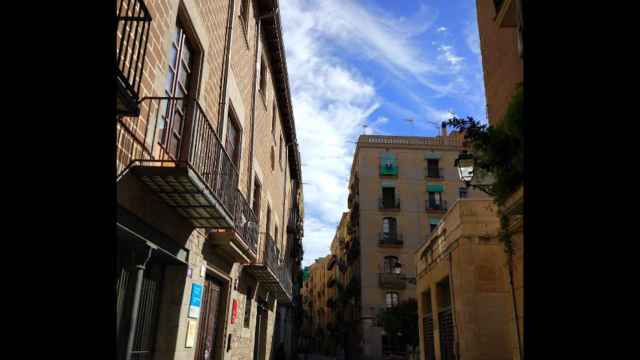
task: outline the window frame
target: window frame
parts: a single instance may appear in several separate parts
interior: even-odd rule
[[[385,292],[385,305],[387,309],[390,309],[399,305],[399,293],[395,291],[389,291]],[[391,303],[391,304],[388,303],[392,302]]]
[[[225,149],[227,152],[236,168],[238,169],[241,161],[242,139],[243,131],[234,108],[233,108],[232,104],[229,104],[229,108],[227,113],[227,128],[225,132]],[[230,155],[228,150],[227,145],[229,138],[229,130],[233,127],[236,132],[236,143],[234,147],[234,153]]]

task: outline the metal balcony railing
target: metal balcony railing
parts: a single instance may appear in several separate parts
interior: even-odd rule
[[[448,205],[446,200],[443,200],[439,202],[438,201],[434,201],[426,200],[425,203],[425,209],[428,211],[445,211],[445,213],[448,209]]]
[[[407,278],[404,274],[388,273],[379,273],[379,284],[382,288],[389,289],[402,289],[406,288]]]
[[[143,73],[150,27],[150,23],[152,19],[147,8],[143,0],[118,0],[116,7],[117,24],[116,35],[116,43],[117,59],[116,74],[125,104],[118,106],[118,114],[125,115],[138,115],[137,102]]]
[[[241,192],[236,189],[236,198],[234,216],[235,229],[238,234],[245,242],[250,250],[257,254],[258,233],[258,225],[256,216]]]
[[[400,209],[400,198],[390,199],[379,198],[378,201],[378,205],[379,209]]]
[[[402,245],[403,243],[403,235],[400,233],[391,232],[387,233],[383,232],[379,232],[379,245]]]
[[[278,271],[280,270],[278,265],[279,251],[277,248],[276,244],[272,237],[269,233],[263,233],[265,244],[265,250],[260,259],[259,262],[267,266],[273,273],[277,275]]]
[[[158,166],[186,166],[192,169],[201,179],[209,191],[224,207],[231,217],[235,212],[235,203],[238,198],[236,191],[238,172],[234,163],[224,147],[219,137],[198,101],[192,98],[148,97],[140,100],[141,110],[140,118],[135,119],[147,124],[143,139],[138,139],[145,150],[139,154],[143,158],[132,158],[130,162],[154,163]],[[170,132],[180,130],[181,138],[177,141]],[[122,118],[121,123],[126,126],[128,118]],[[172,131],[166,131],[169,126],[173,126]],[[133,128],[131,133],[136,134]]]
[[[433,167],[426,167],[425,169],[426,173],[426,177],[429,178],[442,179],[444,178],[443,174],[444,174],[443,168]]]

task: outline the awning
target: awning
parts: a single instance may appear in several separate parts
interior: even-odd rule
[[[427,184],[427,192],[443,192],[444,188],[445,187],[441,184]]]
[[[440,159],[440,154],[433,152],[429,152],[425,155],[425,159]]]
[[[429,221],[431,225],[437,225],[439,224],[441,220],[440,219],[436,219],[430,218]]]

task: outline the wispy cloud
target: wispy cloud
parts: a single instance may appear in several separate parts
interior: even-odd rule
[[[329,253],[329,247],[342,213],[347,207],[347,184],[356,141],[359,134],[386,134],[386,129],[402,126],[403,119],[413,118],[415,127],[424,135],[436,135],[438,123],[450,117],[450,109],[434,103],[454,95],[463,99],[477,94],[469,80],[470,62],[464,44],[452,42],[450,38],[456,29],[449,23],[433,27],[439,13],[430,6],[418,5],[413,12],[404,16],[396,16],[368,2],[336,0],[281,0],[281,12],[289,75],[303,166],[305,201],[304,265],[308,265],[316,259]],[[385,92],[388,84],[398,90],[406,100],[391,101]],[[429,47],[434,28],[440,39],[447,38],[447,43],[434,43]],[[467,47],[474,36],[464,34]],[[386,112],[384,116],[377,114],[382,106]],[[362,62],[371,67],[361,67]],[[420,92],[416,87],[428,90]]]

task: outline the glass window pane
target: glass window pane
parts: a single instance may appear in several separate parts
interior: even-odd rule
[[[185,90],[188,90],[189,76],[189,70],[183,65],[180,70],[179,73],[179,80],[180,84],[184,87]]]
[[[169,66],[175,68],[176,66],[177,55],[178,51],[175,45],[171,44],[173,45],[170,47],[169,60]]]
[[[172,90],[172,86],[174,78],[174,74],[173,70],[169,69],[165,83],[165,89],[166,91],[171,92]]]

